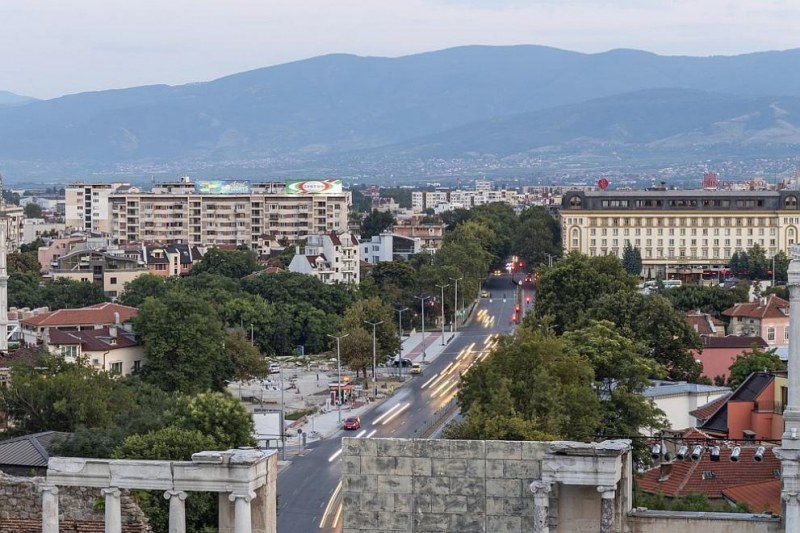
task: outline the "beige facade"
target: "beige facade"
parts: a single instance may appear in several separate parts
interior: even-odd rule
[[[157,186],[150,192],[115,193],[110,196],[111,233],[115,242],[121,245],[132,243],[177,242],[200,246],[232,247],[243,246],[265,252],[279,241],[297,242],[312,234],[346,231],[350,192],[328,194],[287,194],[284,183],[269,183],[253,184],[249,194],[202,194],[195,191],[194,184],[188,181]]]
[[[65,189],[65,224],[68,228],[106,233],[110,232],[109,215],[109,195],[123,184],[84,183],[80,182],[68,185]]]
[[[649,278],[668,273],[700,274],[705,270],[723,268],[729,261],[734,252],[747,250],[757,244],[765,249],[768,258],[782,251],[788,253],[788,246],[797,242],[800,229],[799,192],[795,191],[647,191],[569,192],[564,195],[560,214],[564,252],[577,251],[590,256],[615,255],[621,258],[626,242],[640,249],[645,277]]]
[[[56,260],[57,267],[51,269],[51,278],[56,279],[65,278],[80,281],[95,283],[102,286],[106,295],[111,298],[118,297],[123,292],[125,284],[148,272],[147,268],[140,256],[138,251],[129,255],[123,255],[122,251],[108,251],[89,249],[82,249],[70,253]]]
[[[353,233],[347,233],[338,234],[331,232],[330,234],[310,235],[307,240],[305,249],[294,256],[288,268],[290,272],[294,272],[312,275],[327,284],[339,283],[359,285],[360,281],[360,257],[359,242]]]

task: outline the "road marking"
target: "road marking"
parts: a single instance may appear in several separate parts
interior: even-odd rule
[[[398,407],[402,404],[398,403],[389,409],[382,415],[373,422],[373,425],[379,425],[377,424],[386,417],[394,410],[398,408]]]
[[[355,438],[359,438],[365,435],[367,431],[368,430],[364,429],[356,435],[355,434]]]
[[[370,438],[375,435],[375,434],[377,431],[377,429],[373,429],[366,437],[366,438]]]
[[[383,421],[382,425],[386,425],[390,422],[411,405],[411,402],[407,402],[398,410],[390,416],[390,417]]]

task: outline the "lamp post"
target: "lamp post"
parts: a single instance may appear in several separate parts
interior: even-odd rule
[[[422,317],[421,324],[422,335],[423,357],[423,361],[425,361],[426,357],[425,331],[424,325],[425,321],[425,315],[424,311],[425,307],[425,302],[430,296],[414,296],[414,298],[419,299],[421,303],[421,319]],[[402,366],[402,361],[400,362],[401,366]]]
[[[285,461],[285,448],[286,444],[285,437],[285,413],[284,390],[284,384],[283,377],[282,364],[279,363],[280,380],[281,398],[280,415],[281,421],[280,433],[281,443],[281,450],[282,460]]]
[[[443,347],[445,344],[445,326],[444,303],[444,288],[451,286],[448,284],[443,285],[437,285],[435,286],[441,289],[441,308],[442,328],[442,332],[441,343]]]
[[[403,308],[394,310],[398,313],[398,326],[399,346],[400,346],[397,358],[398,368],[398,373],[402,376],[401,354],[402,356],[402,313],[409,310],[408,306]]]
[[[454,292],[454,309],[453,314],[454,318],[453,325],[454,323],[453,332],[457,331],[457,323],[458,301],[458,282],[464,279],[463,276],[459,278],[449,278],[452,282],[453,280],[455,285]]]
[[[341,405],[343,400],[342,391],[341,369],[340,350],[340,340],[350,335],[348,334],[337,336],[328,334],[328,338],[329,337],[336,339],[337,349],[337,385],[338,407],[338,421],[340,425],[342,421],[341,412]]]
[[[372,322],[365,320],[364,322],[372,326],[373,330],[373,373],[372,371],[373,376],[374,392],[375,397],[377,397],[377,390],[376,367],[376,327],[384,322],[382,321],[376,322]]]
[[[548,258],[548,267],[552,267],[552,261],[554,256],[551,254],[545,253],[545,254]]]

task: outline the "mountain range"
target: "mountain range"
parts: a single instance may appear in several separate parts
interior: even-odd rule
[[[337,54],[254,70],[206,82],[175,86],[160,85],[75,94],[49,100],[32,100],[0,91],[0,160],[31,163],[69,161],[71,165],[202,161],[210,164],[291,156],[309,162],[323,159],[334,174],[337,158],[356,159],[506,157],[543,154],[579,155],[585,152],[615,152],[637,157],[646,154],[702,159],[713,156],[795,155],[800,139],[800,49],[733,56],[695,57],[661,56],[631,49],[589,54],[527,45],[502,47],[469,46],[396,58],[365,57]]]

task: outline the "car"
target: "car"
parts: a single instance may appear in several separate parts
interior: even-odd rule
[[[401,366],[404,367],[410,367],[414,364],[413,363],[410,359],[406,358],[403,358],[399,361],[396,359],[393,360],[391,364],[392,367],[397,368]]]
[[[480,293],[481,298],[487,298],[491,297],[491,296],[490,292],[486,290],[482,290]]]
[[[493,273],[494,273],[495,276],[500,276],[502,273],[500,269],[495,269]]]
[[[343,425],[343,429],[348,430],[357,430],[361,428],[361,424],[360,417],[356,416],[352,416],[354,417],[349,417],[344,420]]]
[[[422,368],[420,364],[418,363],[413,363],[409,372],[411,374],[422,374]]]

